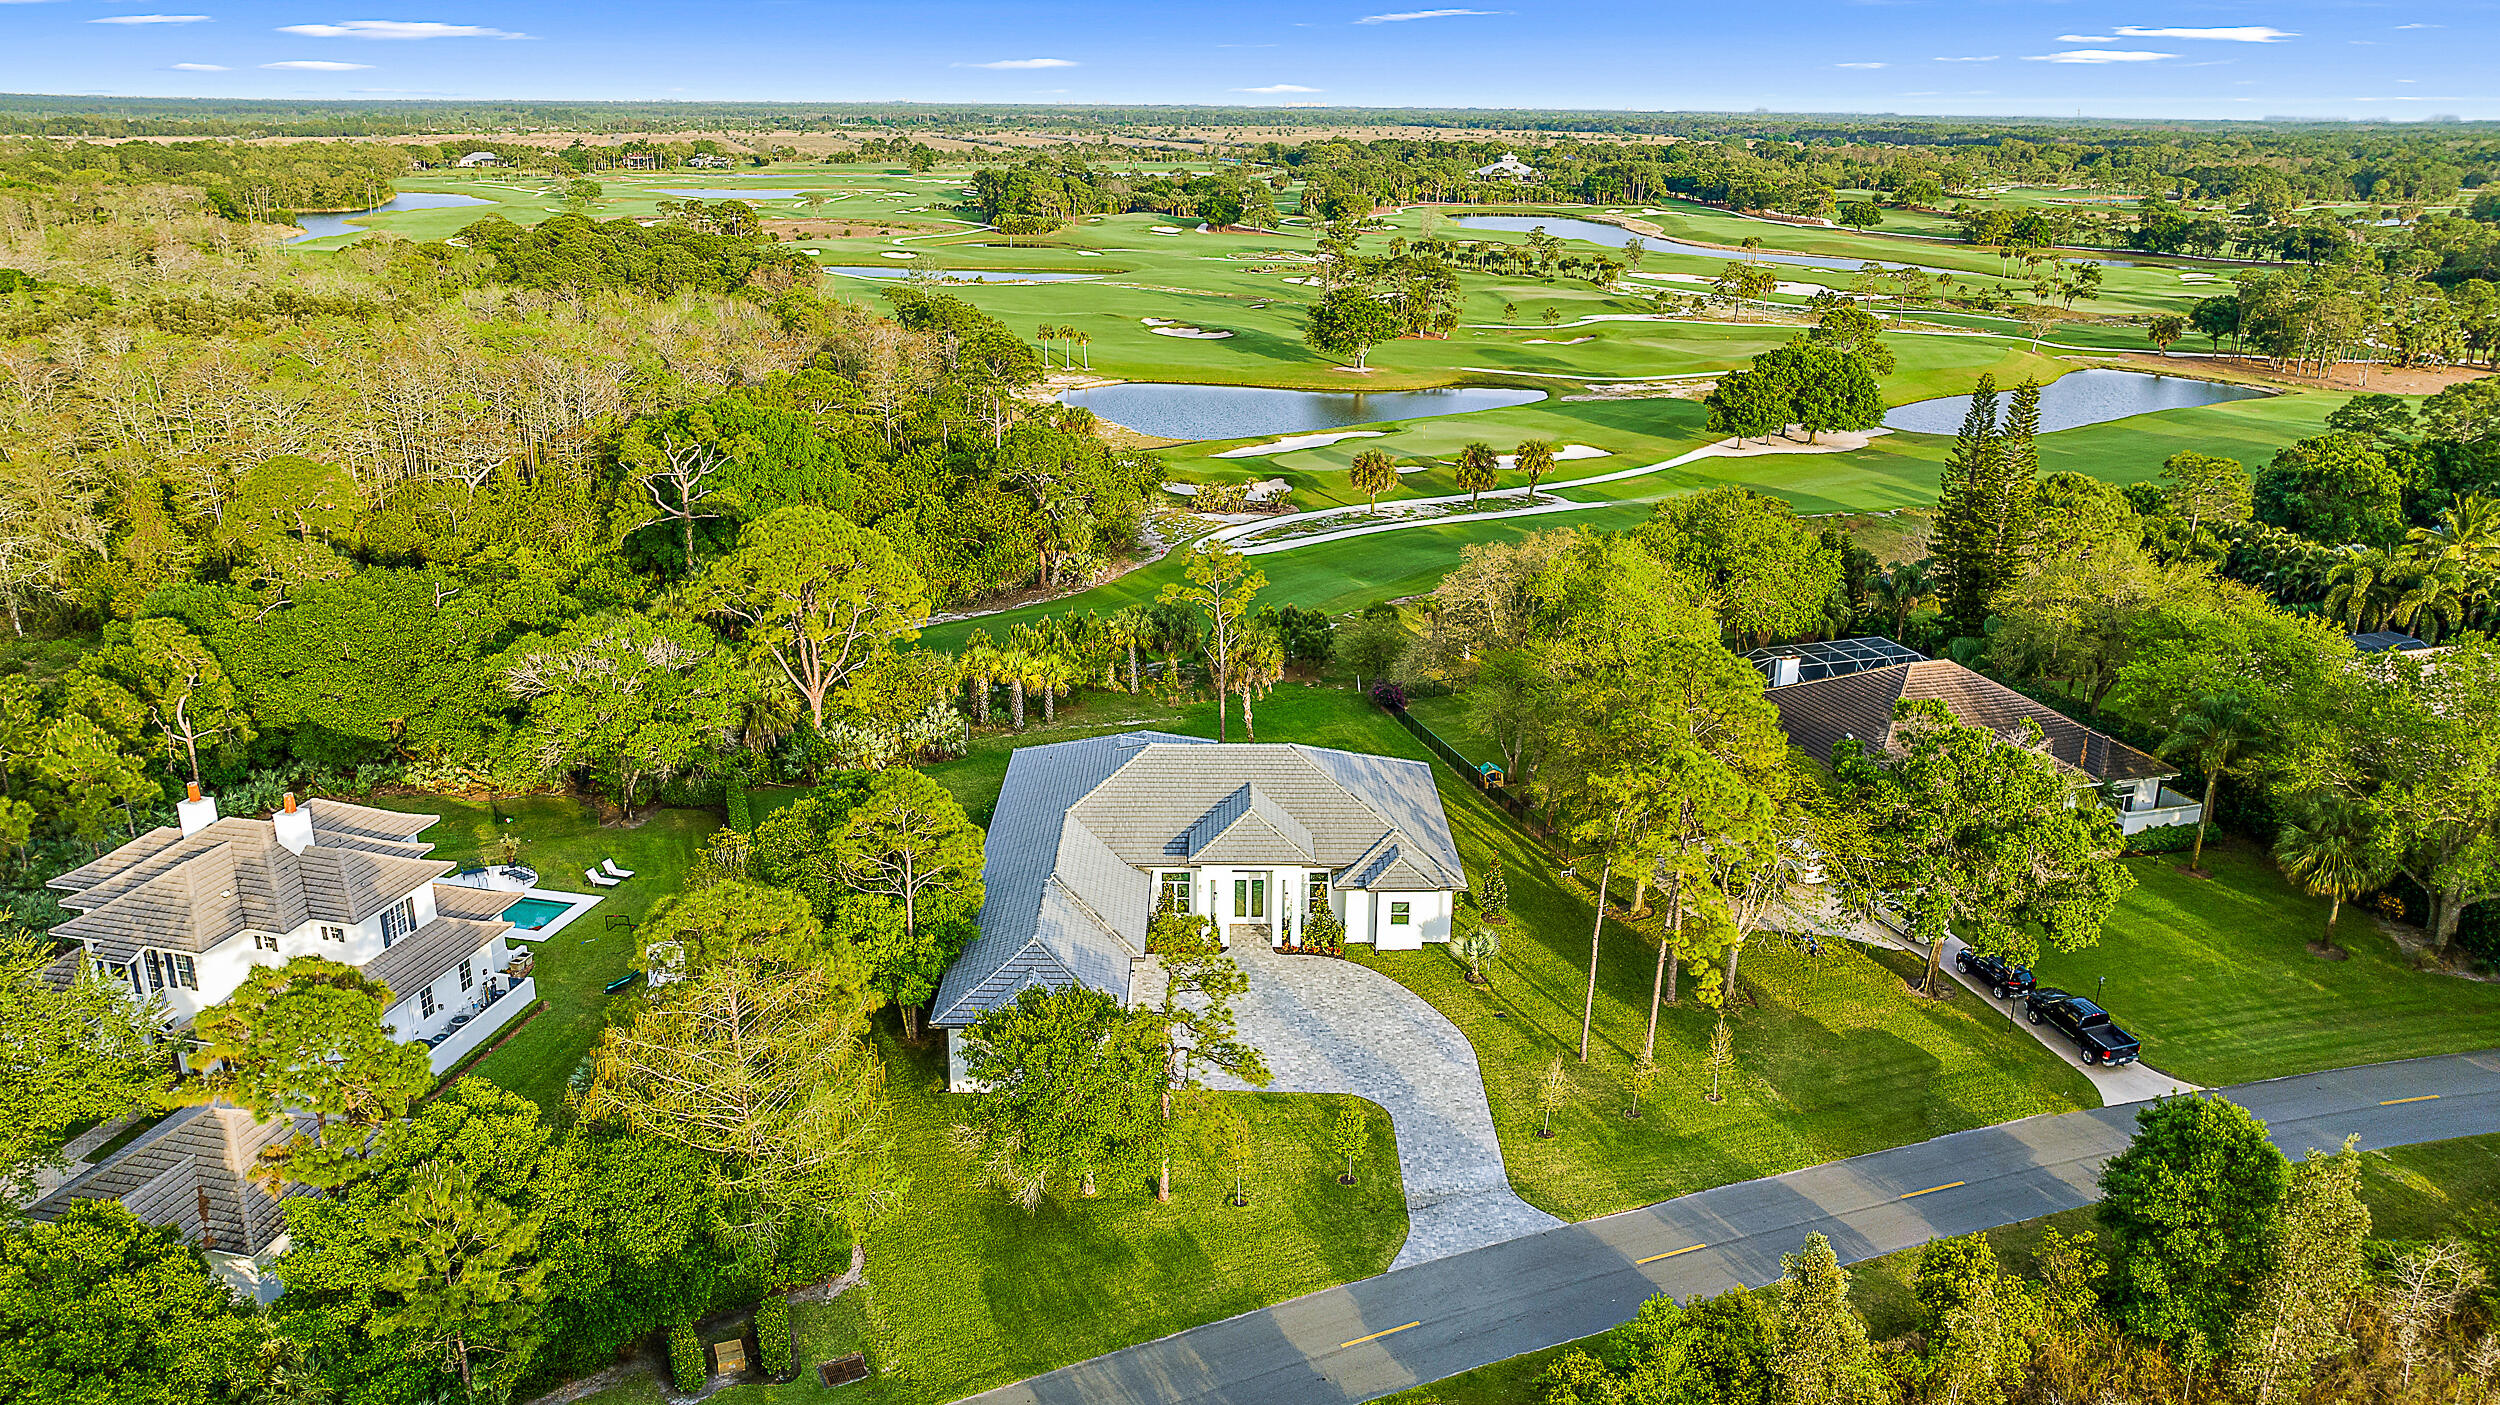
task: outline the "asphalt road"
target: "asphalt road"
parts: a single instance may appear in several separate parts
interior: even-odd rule
[[[1776,1280],[1782,1255],[1821,1231],[1846,1263],[2091,1203],[2099,1167],[2129,1140],[2137,1108],[2124,1106],[2026,1119],[1691,1195],[1415,1266],[1178,1333],[973,1397],[984,1405],[1317,1405],[1364,1401],[1515,1355],[1602,1331],[1628,1319],[1647,1296],[1705,1294]],[[2350,1068],[2217,1090],[2264,1119],[2286,1154],[2336,1147],[2353,1132],[2371,1149],[2500,1130],[2500,1050]]]

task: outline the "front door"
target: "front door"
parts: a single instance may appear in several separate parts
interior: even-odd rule
[[[1274,946],[1276,939],[1269,912],[1271,876],[1264,873],[1236,874],[1233,881],[1232,920],[1235,926],[1254,932]]]

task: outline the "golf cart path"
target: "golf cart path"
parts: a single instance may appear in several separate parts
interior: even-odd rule
[[[1348,1405],[1612,1328],[1658,1292],[1688,1298],[1776,1280],[1782,1256],[1822,1232],[1844,1264],[2093,1203],[2100,1167],[2128,1143],[2135,1117],[2122,1107],[2027,1118],[1703,1192],[1424,1263],[1178,1333],[971,1397],[987,1405]],[[2221,1092],[2268,1122],[2274,1141],[2289,1155],[2338,1146],[2351,1134],[2368,1150],[2483,1133],[2500,1124],[2500,1049],[2351,1068],[2235,1086]]]

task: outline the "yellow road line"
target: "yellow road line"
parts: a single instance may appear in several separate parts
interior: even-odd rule
[[[2382,1101],[2377,1105],[2384,1106],[2396,1105],[2438,1099],[2441,1095],[2432,1094],[2413,1097]]]
[[[1921,1190],[1907,1193],[1897,1198],[1904,1199],[1913,1198],[1935,1192],[1964,1186],[1967,1182],[1958,1181]]]
[[[1419,1320],[1342,1343],[1340,1349],[1350,1348],[1355,1345],[1363,1344],[1420,1325]]]
[[[1636,1266],[1653,1262],[1702,1249],[1706,1245],[1697,1244],[1636,1260]]]

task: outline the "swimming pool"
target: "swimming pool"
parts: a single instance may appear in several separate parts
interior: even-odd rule
[[[572,909],[566,902],[536,897],[525,897],[503,911],[504,919],[525,930],[537,930],[560,918]]]

